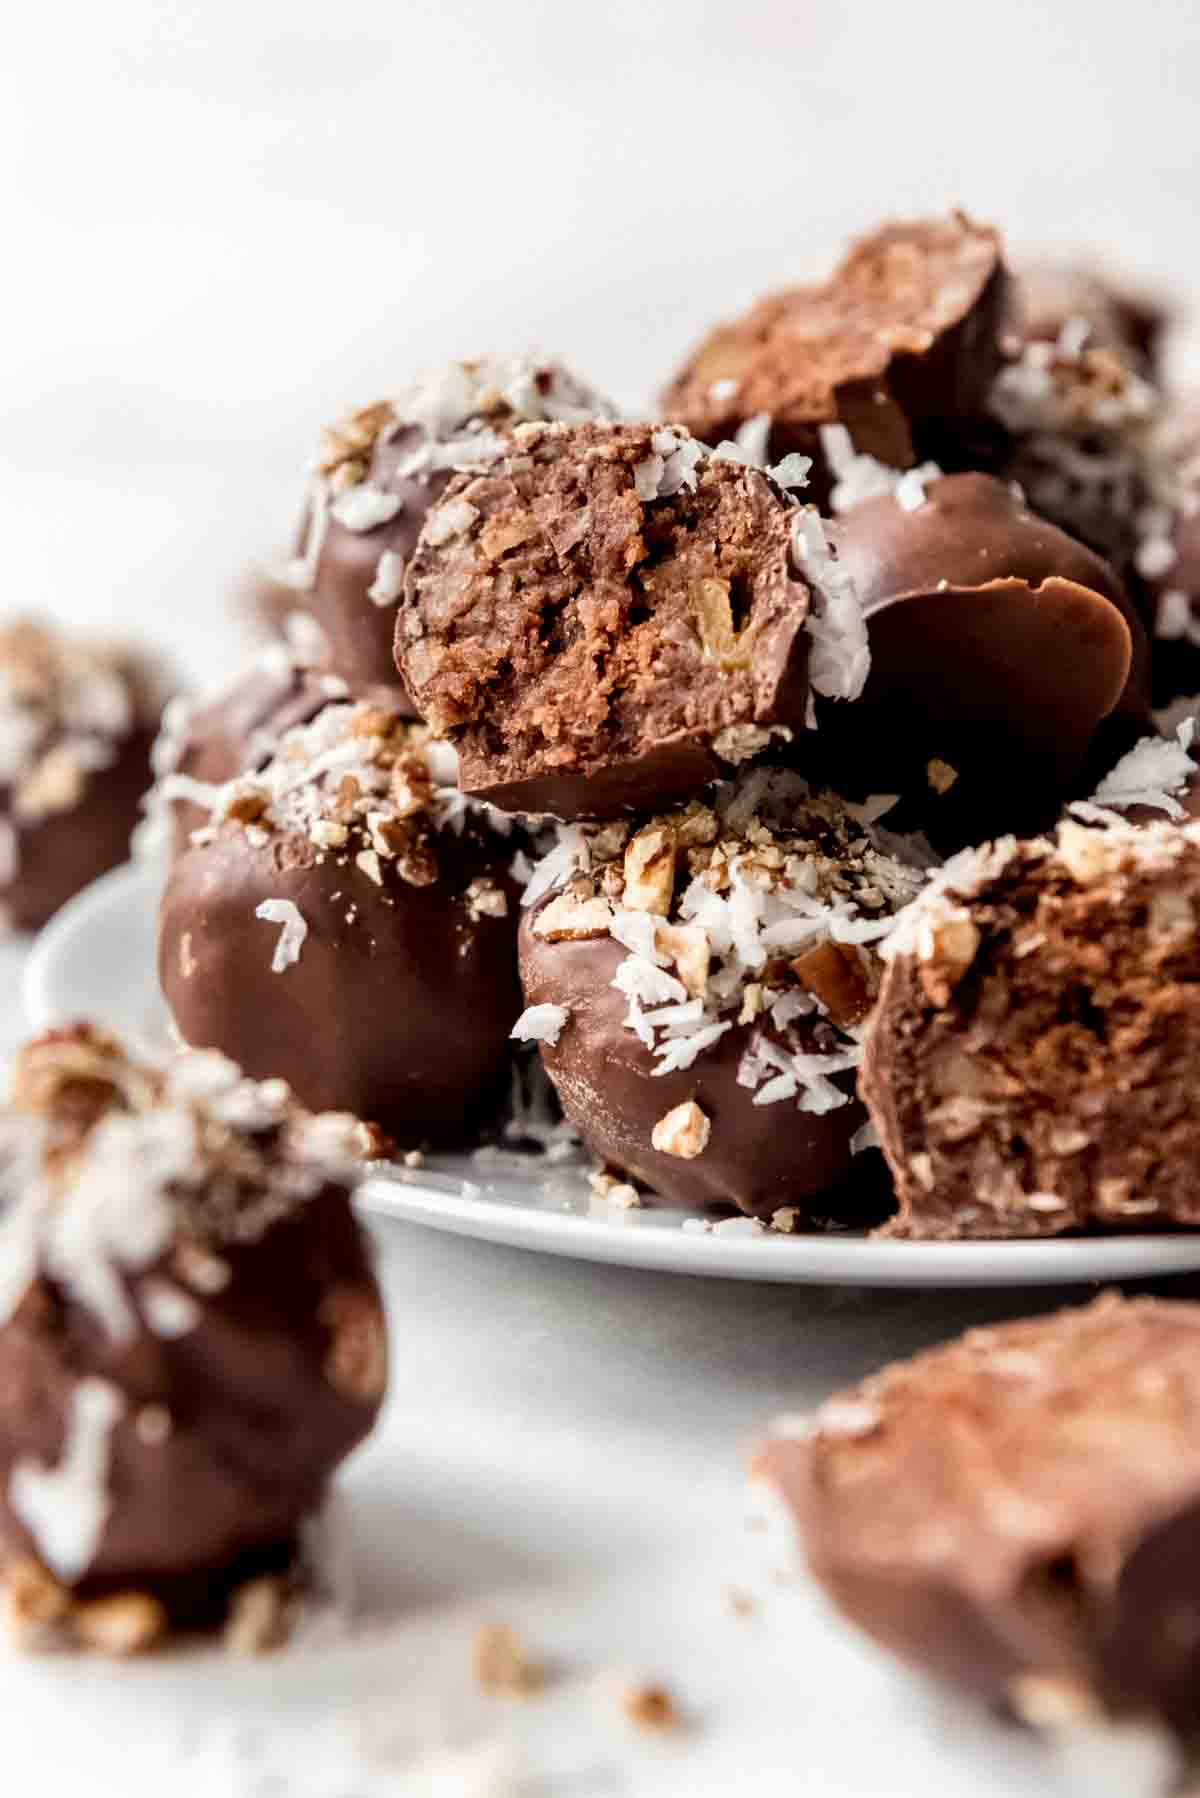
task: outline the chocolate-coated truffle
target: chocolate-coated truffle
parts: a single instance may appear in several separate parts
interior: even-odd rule
[[[428,519],[409,569],[397,630],[397,658],[417,709],[434,730],[457,744],[462,787],[508,809],[596,817],[692,795],[723,768],[766,746],[774,727],[802,727],[807,694],[809,589],[793,570],[791,538],[800,511],[765,472],[711,456],[684,431],[650,425],[522,426],[510,454],[481,476],[459,476]]]
[[[891,958],[865,1038],[860,1084],[895,1180],[901,1212],[891,1230],[910,1237],[1003,1237],[1051,1235],[1084,1227],[1135,1230],[1158,1224],[1200,1225],[1200,1203],[1194,1173],[1200,1138],[1194,1099],[1194,1056],[1200,1057],[1200,824],[1168,822],[1090,829],[1068,820],[1053,839],[1003,840],[961,855],[939,873],[882,953]]]
[[[1093,1727],[1098,1715],[1165,1723],[1184,1738],[1197,1736],[1200,1656],[1194,1622],[1200,1600],[1200,1305],[1108,1294],[1082,1309],[972,1330],[962,1338],[885,1369],[821,1405],[806,1429],[776,1436],[761,1452],[756,1465],[792,1513],[812,1572],[845,1617],[903,1659],[1036,1725]]]
[[[1152,434],[1163,404],[1158,389],[1137,370],[1135,358],[1112,349],[1064,340],[1054,343],[1036,340],[1014,349],[994,381],[988,408],[1010,439],[997,471],[1021,485],[1031,507],[1111,560],[1123,575],[1132,569],[1144,509],[1153,497],[1151,472]]]
[[[993,829],[1035,829],[1051,821],[1109,718],[1128,722],[1129,738],[1097,752],[1106,763],[1150,727],[1149,649],[1139,620],[1113,570],[1084,545],[1034,514],[1007,485],[983,474],[964,474],[926,482],[907,504],[890,495],[867,500],[828,526],[828,534],[867,619],[872,665],[860,705],[822,724],[837,739],[825,748],[841,778],[880,783],[879,741],[890,744],[886,784],[906,794],[926,788],[920,822],[937,840],[976,841]],[[933,759],[944,773],[930,785],[924,776]]]
[[[1200,401],[1193,395],[1167,401],[1149,444],[1148,484],[1155,500],[1140,513],[1133,571],[1152,636],[1154,697],[1157,705],[1200,692]]]
[[[934,455],[983,416],[986,396],[999,363],[998,337],[1004,303],[1005,279],[997,233],[956,213],[945,218],[887,224],[854,244],[830,280],[765,296],[744,316],[709,333],[662,395],[663,414],[712,444],[731,436],[757,416],[769,415],[771,454],[797,451],[814,457],[810,496],[822,504],[831,484],[819,441],[819,426],[838,422],[847,428],[856,448],[894,467],[905,468],[924,455]]]
[[[1138,289],[1104,271],[1073,262],[1032,262],[1015,268],[1008,289],[1005,325],[1005,347],[1018,354],[1024,343],[1037,342],[1091,347],[1116,351],[1144,372],[1154,373],[1171,315],[1170,306],[1157,295]]]
[[[356,693],[370,686],[396,686],[403,707],[393,656],[396,609],[404,572],[426,516],[456,470],[482,468],[502,450],[514,426],[528,420],[578,421],[614,415],[611,406],[555,361],[494,357],[450,364],[396,397],[359,409],[325,431],[295,557],[275,582],[292,588],[292,607],[308,612],[323,640],[322,666],[345,679]]]
[[[6,1198],[0,1295],[0,1547],[9,1575],[27,1588],[31,1566],[83,1601],[118,1592],[141,1595],[142,1616],[209,1610],[218,1589],[294,1544],[299,1526],[319,1507],[336,1466],[370,1430],[387,1377],[384,1320],[366,1243],[348,1202],[366,1135],[355,1119],[299,1112],[282,1081],[255,1085],[219,1055],[186,1056],[164,1069],[131,1063],[113,1041],[81,1026],[36,1040],[17,1061],[12,1107],[0,1120]],[[76,1618],[86,1640],[86,1608]]]
[[[282,645],[272,645],[263,650],[250,667],[214,693],[195,702],[181,697],[168,703],[153,754],[157,783],[147,802],[148,810],[166,812],[171,847],[182,850],[193,831],[205,825],[218,798],[218,789],[239,774],[259,768],[271,758],[284,732],[311,721],[325,706],[347,699],[347,685],[338,677],[316,671],[287,652]],[[387,705],[395,690],[371,695]]]
[[[647,1183],[662,1199],[736,1209],[764,1218],[793,1207],[806,1218],[854,1218],[857,1199],[851,1172],[864,1118],[852,1094],[858,1030],[872,1002],[879,970],[870,944],[890,927],[890,913],[917,892],[921,877],[879,851],[839,799],[810,789],[793,773],[760,771],[683,809],[635,823],[570,830],[530,882],[520,938],[522,985],[527,1006],[517,1034],[537,1041],[567,1118],[602,1160]]]
[[[150,754],[163,697],[161,674],[147,659],[125,648],[73,639],[25,619],[0,629],[0,927],[35,930],[81,887],[126,859],[142,796],[151,782]]]
[[[184,1041],[230,1054],[254,1077],[282,1076],[311,1108],[346,1110],[371,1121],[406,1145],[466,1137],[506,1069],[508,1032],[520,1006],[515,964],[516,894],[509,867],[518,844],[503,818],[492,824],[453,788],[453,758],[426,731],[378,705],[345,702],[326,706],[310,724],[285,731],[271,760],[221,789],[211,819],[174,861],[161,903],[159,967],[162,990]]]

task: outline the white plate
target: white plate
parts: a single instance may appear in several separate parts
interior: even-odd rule
[[[1200,1234],[954,1244],[874,1241],[857,1235],[782,1234],[752,1230],[743,1221],[712,1232],[698,1229],[701,1213],[661,1205],[623,1212],[592,1199],[581,1163],[548,1169],[541,1161],[486,1152],[481,1155],[437,1155],[420,1169],[382,1168],[361,1188],[361,1203],[373,1213],[479,1238],[566,1256],[674,1272],[790,1282],[941,1288],[1101,1281],[1200,1270]],[[128,866],[105,876],[70,902],[39,936],[27,964],[23,994],[31,1025],[37,1030],[86,1016],[115,1029],[143,1050],[160,1050],[166,1042],[166,1021],[155,978],[155,908],[160,876],[154,867]]]

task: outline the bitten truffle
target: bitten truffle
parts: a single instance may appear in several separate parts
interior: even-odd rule
[[[1188,822],[1088,828],[1068,820],[1053,839],[1002,840],[962,854],[940,871],[882,952],[890,961],[865,1035],[860,1085],[893,1174],[901,1211],[889,1231],[908,1237],[1036,1237],[1086,1227],[1113,1230],[1200,1225],[1200,1203],[1194,1173],[1200,1140],[1192,1081],[1200,1039],[1200,825]]]
[[[580,421],[615,416],[613,408],[556,361],[493,357],[449,364],[399,395],[355,411],[324,432],[295,557],[276,574],[270,610],[282,616],[281,591],[291,587],[291,613],[305,613],[317,630],[322,666],[345,679],[353,690],[390,685],[400,692],[393,656],[396,608],[406,567],[426,516],[457,470],[483,468],[503,450],[514,426],[528,420]]]
[[[80,888],[126,859],[142,797],[151,781],[150,755],[164,696],[161,671],[130,649],[73,639],[29,619],[0,628],[0,928],[37,929]]]
[[[407,576],[397,633],[397,658],[417,710],[436,733],[455,741],[462,787],[510,810],[598,817],[691,796],[724,769],[765,747],[777,727],[803,727],[808,689],[810,590],[793,565],[792,532],[802,513],[767,473],[710,455],[686,432],[656,425],[521,426],[510,454],[482,475],[458,477],[428,518]]]
[[[453,756],[417,725],[378,705],[346,702],[327,705],[310,724],[284,732],[270,761],[218,790],[210,821],[176,858],[163,894],[158,965],[162,989],[184,1042],[229,1053],[254,1077],[282,1076],[311,1108],[346,1110],[373,1122],[406,1146],[467,1136],[506,1068],[508,1032],[520,1008],[515,955],[517,889],[509,870],[519,842],[506,817],[491,819],[453,788]]]
[[[853,1220],[861,1199],[850,1176],[865,1117],[852,1092],[860,1026],[873,1000],[880,970],[871,945],[891,927],[891,912],[918,891],[922,876],[877,850],[845,804],[789,772],[758,770],[701,802],[648,820],[568,830],[530,882],[521,932],[521,974],[526,1005],[517,1034],[537,1041],[567,1118],[603,1161],[640,1179],[667,1201],[738,1209],[764,1219],[794,1207],[806,1218]]]
[[[1200,1650],[1194,1625],[1200,1597],[1200,1305],[1106,1295],[1087,1307],[971,1331],[961,1339],[889,1367],[826,1402],[803,1428],[785,1420],[756,1463],[793,1515],[813,1574],[847,1618],[903,1659],[1036,1725],[1087,1727],[1106,1717],[1166,1725],[1194,1742],[1200,1724]]]
[[[890,223],[856,242],[827,282],[787,289],[759,300],[743,317],[710,332],[661,396],[664,416],[687,425],[698,437],[715,444],[760,418],[769,427],[768,448],[775,457],[795,450],[815,458],[810,496],[823,505],[831,484],[818,427],[838,423],[846,427],[856,449],[898,469],[908,467],[925,455],[945,458],[945,449],[985,415],[985,402],[1000,360],[999,339],[1006,285],[998,234],[956,212],[946,218]]]
[[[889,742],[887,782],[913,800],[921,825],[938,841],[960,845],[999,829],[1035,830],[1052,822],[1061,801],[1090,758],[1104,766],[1151,728],[1149,648],[1141,623],[1116,574],[1097,554],[1033,513],[1006,484],[980,473],[929,480],[917,494],[867,499],[827,527],[839,564],[862,605],[870,638],[871,671],[859,706],[823,721],[830,763],[846,779],[857,764],[868,784],[880,782],[878,742]]]
[[[0,1536],[10,1620],[24,1626],[55,1625],[122,1653],[148,1646],[170,1619],[209,1621],[239,1582],[294,1555],[298,1529],[319,1507],[336,1466],[371,1428],[384,1392],[387,1356],[383,1314],[365,1240],[349,1203],[367,1133],[350,1117],[301,1113],[281,1081],[255,1085],[219,1055],[187,1056],[162,1069],[133,1062],[108,1038],[82,1026],[37,1039],[17,1059],[11,1108],[0,1116],[0,1169],[6,1201],[0,1293]]]

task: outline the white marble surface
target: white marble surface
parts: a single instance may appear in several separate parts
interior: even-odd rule
[[[705,0],[414,0],[333,8],[306,0],[112,0],[105,6],[26,9],[7,32],[0,76],[0,169],[6,278],[0,286],[0,518],[6,611],[30,604],[91,626],[144,632],[196,679],[227,669],[239,651],[229,592],[239,567],[289,526],[298,469],[317,423],[432,360],[478,348],[555,348],[627,402],[649,393],[695,331],[762,285],[810,269],[879,212],[961,203],[1006,222],[1019,243],[1106,246],[1135,272],[1195,286],[1196,101],[1200,96],[1200,13],[1190,1],[1016,0],[996,11],[939,0],[848,7]],[[974,1321],[1053,1302],[1053,1293],[922,1295],[776,1289],[571,1264],[395,1225],[380,1240],[396,1342],[396,1381],[383,1428],[344,1484],[359,1564],[383,1640],[272,1668],[3,1666],[4,1787],[102,1798],[168,1789],[187,1798],[373,1798],[373,1794],[641,1795],[1009,1795],[1057,1788],[1031,1744],[931,1699],[830,1623],[804,1584],[776,1582],[777,1553],[745,1525],[744,1450],[773,1411],[806,1405],[843,1380]],[[564,1669],[552,1698],[514,1711],[472,1695],[464,1670],[472,1623],[484,1613],[508,1617]],[[690,1713],[686,1735],[658,1743],[625,1734],[604,1681],[619,1670],[665,1677]],[[0,959],[0,1041],[18,1035],[8,950]],[[744,1620],[727,1603],[732,1585],[758,1597]]]

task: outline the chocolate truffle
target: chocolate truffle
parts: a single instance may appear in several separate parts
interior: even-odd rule
[[[1006,349],[1017,355],[1026,343],[1040,342],[1072,348],[1091,347],[1114,351],[1144,373],[1155,373],[1172,309],[1156,295],[1138,289],[1104,271],[1068,261],[1027,263],[1015,269],[1009,284],[1004,336]]]
[[[420,727],[377,705],[345,702],[326,706],[310,724],[284,732],[270,761],[221,788],[210,821],[176,858],[165,889],[160,918],[159,969],[162,989],[184,1042],[229,1053],[254,1077],[282,1076],[311,1108],[346,1110],[372,1121],[406,1146],[465,1137],[506,1071],[508,1032],[520,1008],[515,951],[517,889],[509,869],[519,842],[506,817],[492,821],[453,788],[453,758]]]
[[[347,700],[347,684],[338,677],[317,671],[287,652],[282,645],[270,645],[262,651],[249,668],[214,693],[195,702],[181,697],[167,704],[154,750],[155,787],[147,800],[147,811],[168,815],[167,836],[173,851],[183,849],[193,831],[206,825],[223,785],[238,775],[259,768],[270,759],[287,730],[312,721],[326,705]],[[385,706],[394,703],[394,688],[362,695]]]
[[[516,1034],[537,1041],[567,1118],[602,1160],[644,1182],[666,1201],[737,1209],[762,1218],[855,1220],[860,1194],[850,1176],[865,1117],[852,1092],[860,1028],[879,980],[872,944],[891,927],[891,913],[919,890],[921,876],[878,850],[845,804],[788,771],[757,770],[702,802],[644,821],[570,828],[530,881],[520,940],[522,985],[527,1005]]]
[[[963,844],[996,829],[1034,830],[1050,823],[1093,749],[1103,766],[1150,728],[1149,649],[1139,620],[1113,570],[1091,550],[1033,513],[1007,485],[984,474],[963,474],[925,482],[917,491],[867,500],[827,527],[840,567],[857,595],[867,621],[872,665],[860,705],[822,722],[829,764],[844,779],[879,784],[879,742],[890,744],[888,783],[908,797],[921,824],[936,841]],[[1112,731],[1126,734],[1109,748]]]
[[[792,1513],[812,1572],[845,1617],[903,1659],[1037,1725],[1084,1726],[1102,1716],[1157,1721],[1194,1740],[1199,1723],[1200,1650],[1194,1625],[1200,1597],[1200,1304],[1107,1295],[1086,1307],[980,1329],[875,1375],[826,1401],[800,1430],[788,1419],[755,1464]]]
[[[1138,539],[1134,555],[1135,577],[1153,640],[1153,679],[1155,703],[1163,707],[1176,698],[1200,693],[1200,401],[1192,396],[1166,402],[1149,444],[1147,483],[1153,499],[1137,517]]]
[[[204,1615],[241,1579],[293,1551],[299,1527],[320,1505],[335,1467],[371,1428],[387,1378],[385,1326],[368,1250],[349,1203],[367,1133],[353,1118],[301,1113],[281,1081],[253,1084],[220,1055],[185,1056],[164,1069],[131,1062],[113,1041],[81,1026],[35,1040],[17,1060],[12,1108],[0,1118],[5,1211],[0,1302],[0,1549],[9,1583],[9,1615],[28,1624],[55,1623],[125,1651],[149,1645],[169,1618]]]
[[[423,521],[456,470],[483,468],[503,449],[514,426],[528,420],[578,421],[615,415],[608,404],[555,361],[494,357],[450,364],[394,398],[359,409],[325,431],[293,561],[275,574],[275,587],[292,589],[291,609],[307,612],[323,643],[322,666],[345,679],[356,693],[370,686],[398,686],[393,654],[396,612],[405,566],[414,550]],[[276,594],[270,609],[282,610]]]
[[[1163,404],[1158,389],[1137,370],[1136,359],[1117,351],[1064,338],[1055,343],[1031,340],[1010,356],[994,381],[989,403],[992,416],[1007,431],[1010,443],[997,471],[1020,484],[1032,508],[1110,559],[1122,574],[1132,570],[1144,510],[1153,498],[1151,461],[1153,432]]]
[[[856,449],[896,468],[907,467],[924,455],[938,456],[984,415],[985,401],[1000,360],[999,340],[1006,282],[998,233],[955,212],[946,218],[889,223],[855,243],[830,279],[765,296],[739,319],[717,327],[699,346],[662,395],[662,412],[711,443],[730,437],[758,417],[768,422],[770,454],[798,451],[814,457],[810,497],[824,504],[831,483],[819,440],[819,426],[844,424]]]
[[[1200,1056],[1200,824],[1166,822],[1091,829],[1069,819],[1052,839],[1002,840],[962,854],[940,871],[881,953],[890,960],[864,1041],[860,1086],[891,1167],[901,1208],[892,1233],[913,1237],[1033,1237],[1087,1227],[1125,1230],[1200,1223],[1200,1201],[1194,1176],[1200,1133],[1194,1102],[1193,1054]]]
[[[793,567],[793,531],[803,515],[767,473],[713,455],[676,427],[600,424],[521,427],[511,454],[480,476],[459,476],[429,516],[408,572],[397,630],[397,658],[417,709],[433,729],[458,747],[462,788],[512,810],[598,817],[691,796],[728,766],[765,748],[776,728],[803,727],[808,689],[810,591]]]
[[[131,649],[73,639],[32,620],[21,620],[0,629],[0,927],[37,929],[80,888],[126,859],[141,800],[151,780],[150,753],[164,696],[160,671]]]

